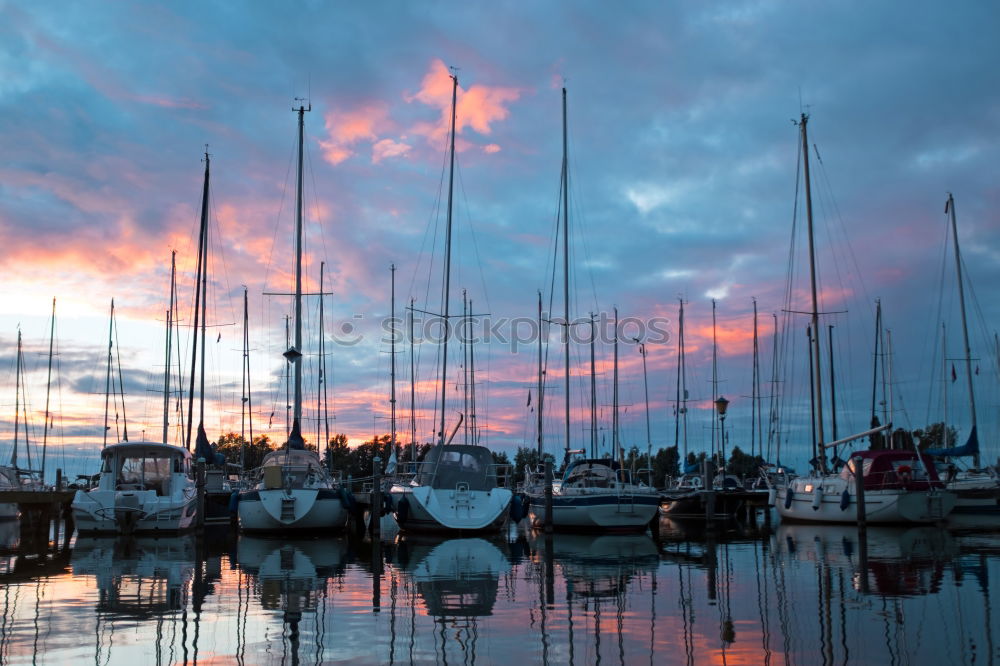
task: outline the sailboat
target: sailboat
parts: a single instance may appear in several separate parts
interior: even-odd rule
[[[104,447],[101,452],[102,464],[97,487],[89,490],[77,490],[71,505],[77,529],[81,534],[106,534],[171,533],[184,531],[194,526],[197,509],[197,493],[192,471],[192,455],[188,449],[163,442],[129,442],[126,428],[122,442],[107,445],[108,419],[106,398]],[[112,300],[109,336],[106,397],[111,395],[112,379],[112,332],[114,328],[114,304]],[[206,162],[206,180],[208,176],[208,166]]]
[[[811,368],[814,396],[813,418],[817,440],[814,444],[814,467],[809,475],[789,480],[775,489],[776,509],[783,520],[825,523],[851,523],[857,520],[856,464],[861,463],[865,501],[865,516],[868,523],[929,523],[941,520],[955,507],[955,495],[945,490],[929,457],[910,450],[865,451],[853,453],[839,473],[828,473],[826,466],[825,449],[838,446],[892,428],[889,424],[824,444],[822,385],[822,376],[820,371],[819,318],[807,132],[808,115],[803,113],[798,124],[800,128],[808,230],[811,299]]]
[[[650,485],[639,482],[623,464],[618,425],[618,335],[617,308],[615,314],[613,429],[613,455],[611,459],[584,456],[585,449],[571,450],[570,445],[570,388],[569,245],[569,175],[567,129],[567,90],[562,88],[563,151],[561,179],[562,203],[564,327],[563,333],[564,365],[565,470],[561,482],[553,484],[551,492],[551,516],[548,511],[545,485],[535,483],[526,489],[529,505],[528,513],[535,527],[550,525],[555,530],[644,531],[657,512],[660,494]],[[541,437],[541,414],[539,420],[539,437]],[[540,377],[538,386],[544,387]]]
[[[1000,516],[1000,478],[996,469],[980,467],[980,451],[978,437],[977,418],[971,352],[967,322],[961,254],[959,249],[955,205],[953,195],[949,193],[944,212],[949,215],[954,247],[963,335],[965,370],[971,419],[971,428],[966,443],[961,446],[948,448],[946,440],[941,448],[925,450],[928,455],[949,458],[972,457],[972,468],[959,470],[955,465],[949,463],[947,467],[946,487],[958,497],[954,513]]]
[[[294,395],[292,428],[284,448],[268,453],[264,458],[260,468],[253,472],[251,486],[238,495],[238,516],[240,529],[247,532],[264,532],[268,531],[295,532],[324,529],[342,529],[349,516],[344,499],[345,493],[322,462],[317,451],[306,449],[301,432],[302,406],[302,232],[302,200],[304,113],[312,108],[301,104],[296,110],[298,117],[298,145],[295,244],[294,344],[283,355],[294,367]]]
[[[442,340],[440,387],[440,415],[438,439],[419,466],[413,479],[407,483],[396,483],[390,489],[394,517],[402,530],[461,533],[498,531],[506,523],[513,492],[498,483],[502,466],[495,464],[489,448],[474,444],[451,444],[452,440],[465,417],[462,415],[449,436],[446,431],[448,364],[448,334]],[[456,121],[458,78],[452,74],[453,89],[452,94],[450,143],[450,166],[444,268],[443,313],[446,330],[450,330],[449,317],[452,223]]]

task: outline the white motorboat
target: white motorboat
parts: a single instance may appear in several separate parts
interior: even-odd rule
[[[185,448],[154,442],[124,442],[107,446],[101,452],[102,464],[98,486],[88,491],[78,490],[71,505],[77,530],[82,533],[128,534],[144,532],[179,532],[193,527],[197,509],[197,497],[195,481],[192,474],[191,453]]]
[[[483,446],[442,444],[431,448],[413,480],[407,484],[394,484],[390,490],[395,518],[401,529],[407,531],[471,533],[497,531],[506,523],[513,494],[509,488],[499,487],[498,470],[508,466],[494,464],[491,452]]]

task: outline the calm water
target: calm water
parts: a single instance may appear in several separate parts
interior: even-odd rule
[[[59,548],[20,536],[17,523],[0,524],[0,664],[309,664],[313,663],[572,664],[1000,664],[1000,618],[992,607],[991,581],[1000,581],[1000,531],[979,529],[869,529],[865,551],[852,528],[777,525],[772,528],[733,525],[711,532],[663,521],[659,536],[541,536],[519,529],[500,539],[437,539],[397,537],[376,544],[347,537],[286,541],[222,534],[212,538],[131,539],[78,538]]]

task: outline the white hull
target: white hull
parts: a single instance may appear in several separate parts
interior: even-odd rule
[[[788,487],[777,488],[775,508],[783,520],[822,523],[857,523],[857,500],[853,482],[849,484],[839,477],[823,479],[819,501],[814,487],[820,484],[819,479],[806,477],[792,481],[792,498],[788,501]],[[921,524],[932,523],[945,519],[955,506],[956,498],[953,493],[941,490],[911,491],[901,489],[865,490],[865,519],[870,524]],[[846,486],[850,500],[846,507],[842,508],[842,495]],[[811,485],[813,490],[805,491]]]
[[[553,493],[552,529],[608,531],[642,531],[657,514],[659,503],[658,494],[648,492],[622,496],[615,492],[601,492],[596,489],[585,493],[573,494]],[[528,514],[534,527],[542,527],[546,521],[545,498],[540,494],[531,494]]]
[[[342,529],[346,524],[349,516],[337,490],[296,488],[290,490],[280,489],[263,489],[241,493],[238,505],[238,512],[240,529],[246,531],[280,531],[333,530]]]
[[[104,534],[157,533],[181,532],[193,528],[197,510],[195,488],[191,485],[178,496],[157,496],[154,491],[109,491],[105,490],[77,491],[72,504],[73,517],[77,530],[81,533]]]
[[[396,520],[402,530],[409,531],[444,532],[476,532],[497,531],[506,523],[513,492],[505,488],[494,488],[488,491],[437,489],[427,486],[394,486],[390,491],[392,497]],[[401,504],[404,500],[407,508],[401,510]]]
[[[19,516],[19,512],[18,505],[13,503],[0,503],[0,521],[9,520],[16,520]]]

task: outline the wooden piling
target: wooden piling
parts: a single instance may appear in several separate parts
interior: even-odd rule
[[[195,522],[198,529],[203,528],[205,520],[205,505],[206,481],[205,464],[204,460],[199,459],[195,464],[195,472],[197,499],[196,504],[196,515]]]
[[[854,468],[854,477],[856,489],[857,522],[859,530],[866,530],[866,514],[863,471],[863,459],[860,456],[853,458]]]
[[[544,492],[545,510],[544,531],[550,534],[553,530],[553,474],[552,461],[547,459],[544,464]]]
[[[379,539],[380,535],[380,529],[382,502],[382,489],[381,458],[377,455],[373,460],[373,481],[370,498],[370,516],[369,531],[374,541]]]

